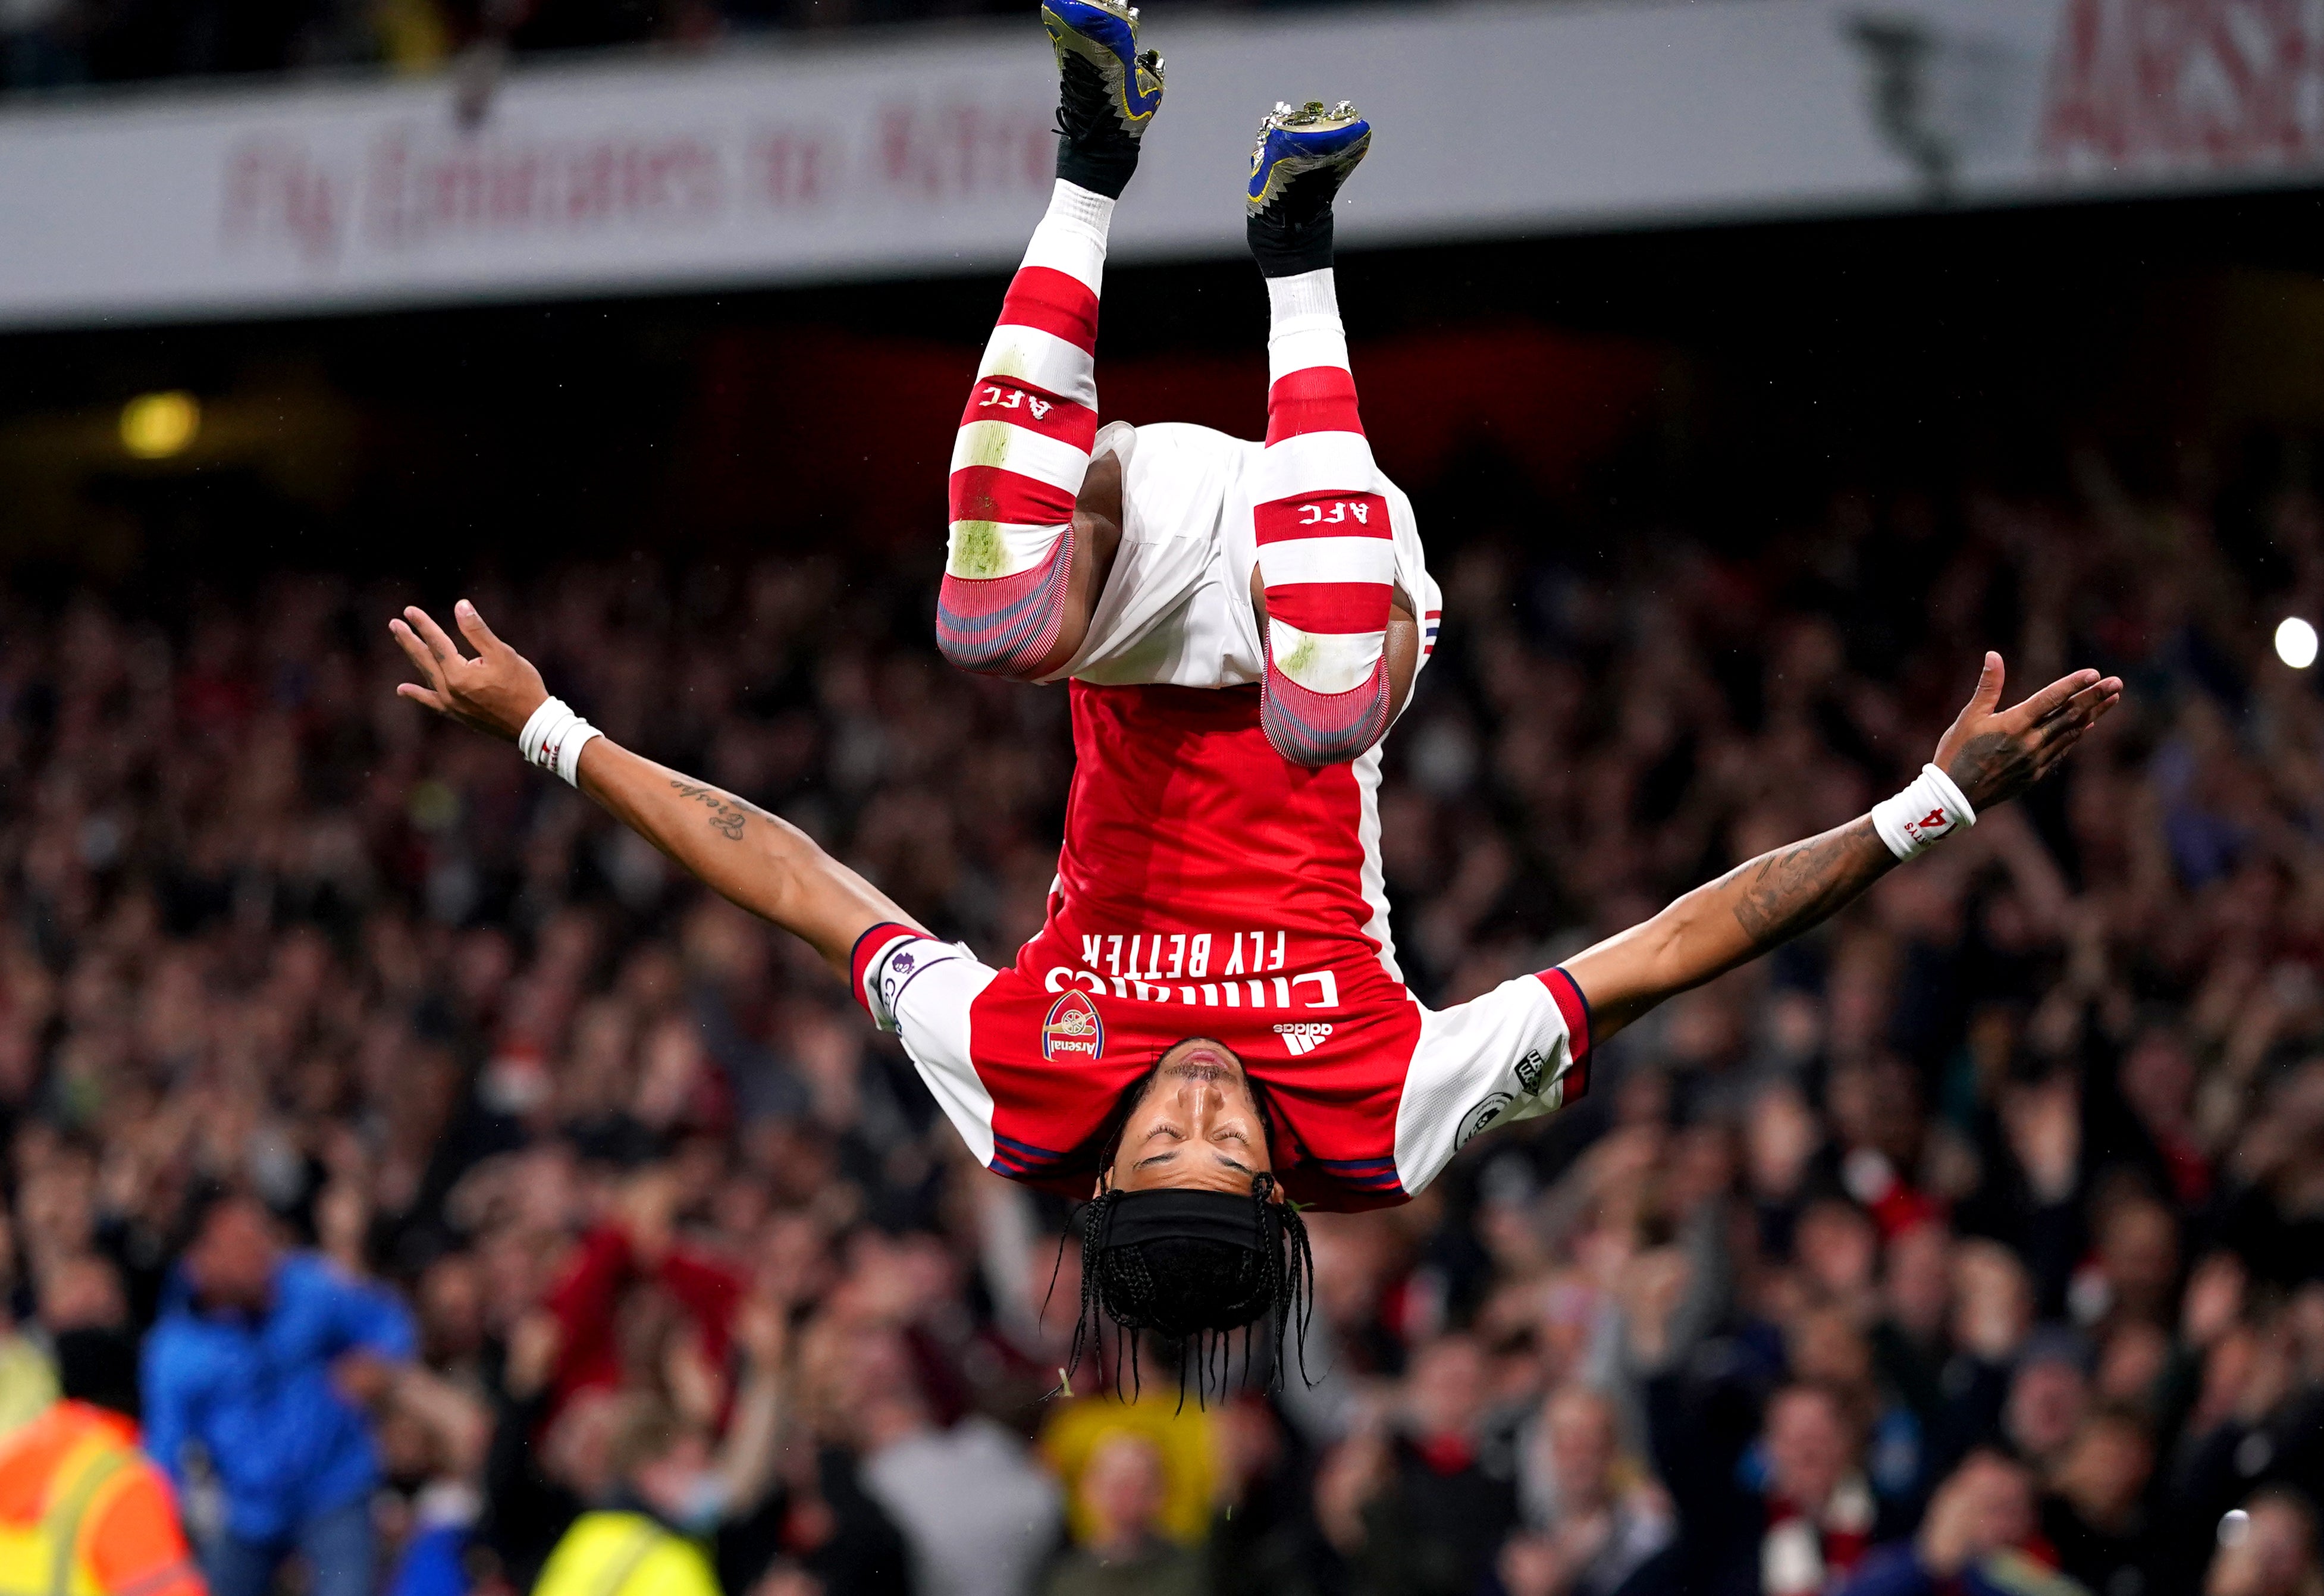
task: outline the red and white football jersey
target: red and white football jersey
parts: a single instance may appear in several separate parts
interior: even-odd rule
[[[1589,1038],[1586,1001],[1563,969],[1515,979],[1464,1005],[1430,1011],[1406,991],[1395,964],[1379,854],[1379,748],[1353,762],[1311,770],[1286,763],[1262,734],[1259,687],[1070,685],[1076,765],[1047,923],[1006,971],[898,925],[877,926],[860,940],[853,961],[856,994],[884,1029],[894,1029],[970,1149],[997,1173],[1081,1197],[1092,1191],[1103,1125],[1125,1089],[1182,1038],[1204,1036],[1231,1047],[1266,1093],[1274,1121],[1273,1167],[1294,1199],[1331,1209],[1395,1204],[1420,1190],[1479,1130],[1556,1110],[1585,1089]]]

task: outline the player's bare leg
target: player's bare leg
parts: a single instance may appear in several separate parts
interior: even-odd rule
[[[1384,733],[1397,704],[1388,649],[1396,565],[1388,509],[1360,420],[1333,277],[1334,196],[1368,150],[1372,132],[1351,104],[1278,106],[1261,123],[1246,193],[1249,244],[1267,281],[1270,303],[1268,429],[1256,498],[1257,585],[1261,587],[1267,653],[1262,719],[1269,741],[1286,760],[1310,767],[1352,760],[1371,747]]]
[[[1058,179],[1049,207],[1010,285],[963,418],[950,471],[950,537],[936,625],[940,650],[963,669],[1031,680],[1060,669],[1078,650],[1119,540],[1120,484],[1118,463],[1091,469],[1097,422],[1093,355],[1103,263],[1112,208],[1135,168],[1141,137],[1162,97],[1160,58],[1138,51],[1136,10],[1115,0],[1046,0],[1041,14],[1055,47],[1060,75]]]

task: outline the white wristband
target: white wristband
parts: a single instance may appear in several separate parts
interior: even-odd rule
[[[1915,780],[1902,791],[1873,807],[1871,816],[1876,830],[1897,860],[1910,860],[1955,831],[1975,825],[1976,812],[1953,781],[1936,765],[1929,762]]]
[[[536,767],[552,771],[569,785],[576,785],[579,756],[587,741],[603,734],[561,700],[553,697],[547,698],[529,718],[517,741],[521,755]]]

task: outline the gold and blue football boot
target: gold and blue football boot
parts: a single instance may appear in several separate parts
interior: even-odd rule
[[[1044,0],[1040,14],[1053,44],[1060,73],[1058,177],[1117,199],[1135,168],[1142,137],[1163,97],[1163,62],[1157,52],[1138,51],[1138,9],[1119,0]]]
[[[1333,264],[1333,201],[1342,185],[1368,152],[1372,128],[1346,100],[1329,107],[1314,100],[1298,108],[1280,102],[1259,124],[1246,192],[1248,241],[1264,275],[1286,277]]]

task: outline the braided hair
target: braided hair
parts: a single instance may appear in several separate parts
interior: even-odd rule
[[[1165,1357],[1177,1363],[1182,1403],[1193,1370],[1197,1401],[1227,1386],[1232,1331],[1241,1330],[1246,1371],[1257,1324],[1272,1315],[1270,1388],[1283,1379],[1286,1333],[1305,1379],[1305,1341],[1314,1314],[1313,1255],[1305,1227],[1297,1208],[1275,1199],[1277,1184],[1269,1173],[1253,1176],[1250,1195],[1179,1189],[1128,1193],[1109,1189],[1084,1206],[1075,1218],[1082,1260],[1081,1304],[1065,1376],[1068,1383],[1085,1350],[1100,1346],[1109,1322],[1114,1330],[1114,1381],[1119,1394],[1126,1360],[1134,1388],[1140,1386],[1139,1340],[1151,1332]]]

